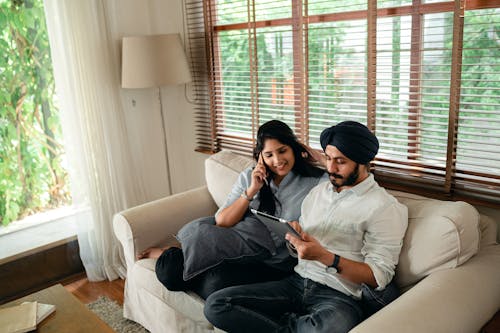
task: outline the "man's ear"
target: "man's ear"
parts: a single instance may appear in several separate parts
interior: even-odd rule
[[[361,175],[368,174],[370,169],[370,164],[369,162],[366,164],[358,164],[359,168],[359,174]]]

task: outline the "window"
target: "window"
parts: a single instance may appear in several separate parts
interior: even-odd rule
[[[229,149],[246,154],[250,153],[257,126],[272,118],[281,119],[288,123],[302,140],[318,148],[320,130],[344,120],[355,120],[367,125],[379,137],[381,148],[373,165],[373,172],[379,182],[388,187],[449,199],[463,199],[482,204],[499,204],[500,197],[500,1],[368,0],[188,0],[186,4],[188,35],[191,42],[206,37],[206,44],[200,49],[192,49],[193,69],[208,67],[207,82],[199,81],[196,91],[201,96],[198,123],[198,150],[213,152],[222,149]]]
[[[62,135],[58,112],[55,100],[55,91],[49,45],[45,22],[45,17],[42,0],[7,1],[0,0],[0,94],[0,220],[3,225],[36,213],[70,204],[71,198],[68,188],[67,173],[63,167],[64,157],[64,149],[60,143]]]

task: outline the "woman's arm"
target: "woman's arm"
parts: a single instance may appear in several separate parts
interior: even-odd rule
[[[223,227],[231,227],[241,221],[248,208],[251,201],[260,190],[262,187],[267,176],[267,172],[261,156],[260,157],[256,167],[252,170],[250,186],[245,190],[243,192],[241,196],[230,205],[220,211],[216,217],[216,225]]]
[[[216,222],[217,226],[226,227],[231,227],[233,226],[243,219],[243,217],[249,206],[250,201],[246,199],[242,196],[240,197],[229,206],[225,208],[217,214],[216,218]],[[248,190],[246,190],[248,198],[253,198],[253,195],[250,194]]]

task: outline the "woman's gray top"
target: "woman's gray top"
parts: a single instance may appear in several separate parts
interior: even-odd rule
[[[181,243],[184,256],[184,280],[189,279],[208,269],[220,264],[224,260],[241,262],[247,259],[258,260],[277,266],[288,259],[289,253],[285,246],[285,239],[280,239],[273,233],[248,210],[242,220],[232,227],[227,228],[215,226],[215,217],[200,218],[185,225],[177,234],[177,238]],[[326,173],[319,177],[304,177],[291,171],[284,178],[278,187],[273,181],[269,184],[277,200],[275,216],[283,218],[289,221],[298,221],[302,202],[311,189],[320,182],[329,179]],[[252,167],[241,172],[226,201],[216,214],[236,201],[251,184]],[[258,209],[260,201],[258,193],[250,204],[250,208]]]

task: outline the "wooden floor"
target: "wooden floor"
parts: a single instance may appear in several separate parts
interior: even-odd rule
[[[63,283],[64,287],[80,300],[82,303],[87,304],[96,300],[100,296],[105,296],[121,305],[123,304],[124,294],[124,287],[125,281],[120,279],[112,281],[90,282],[88,280],[84,275],[81,278],[75,281],[67,283]]]

